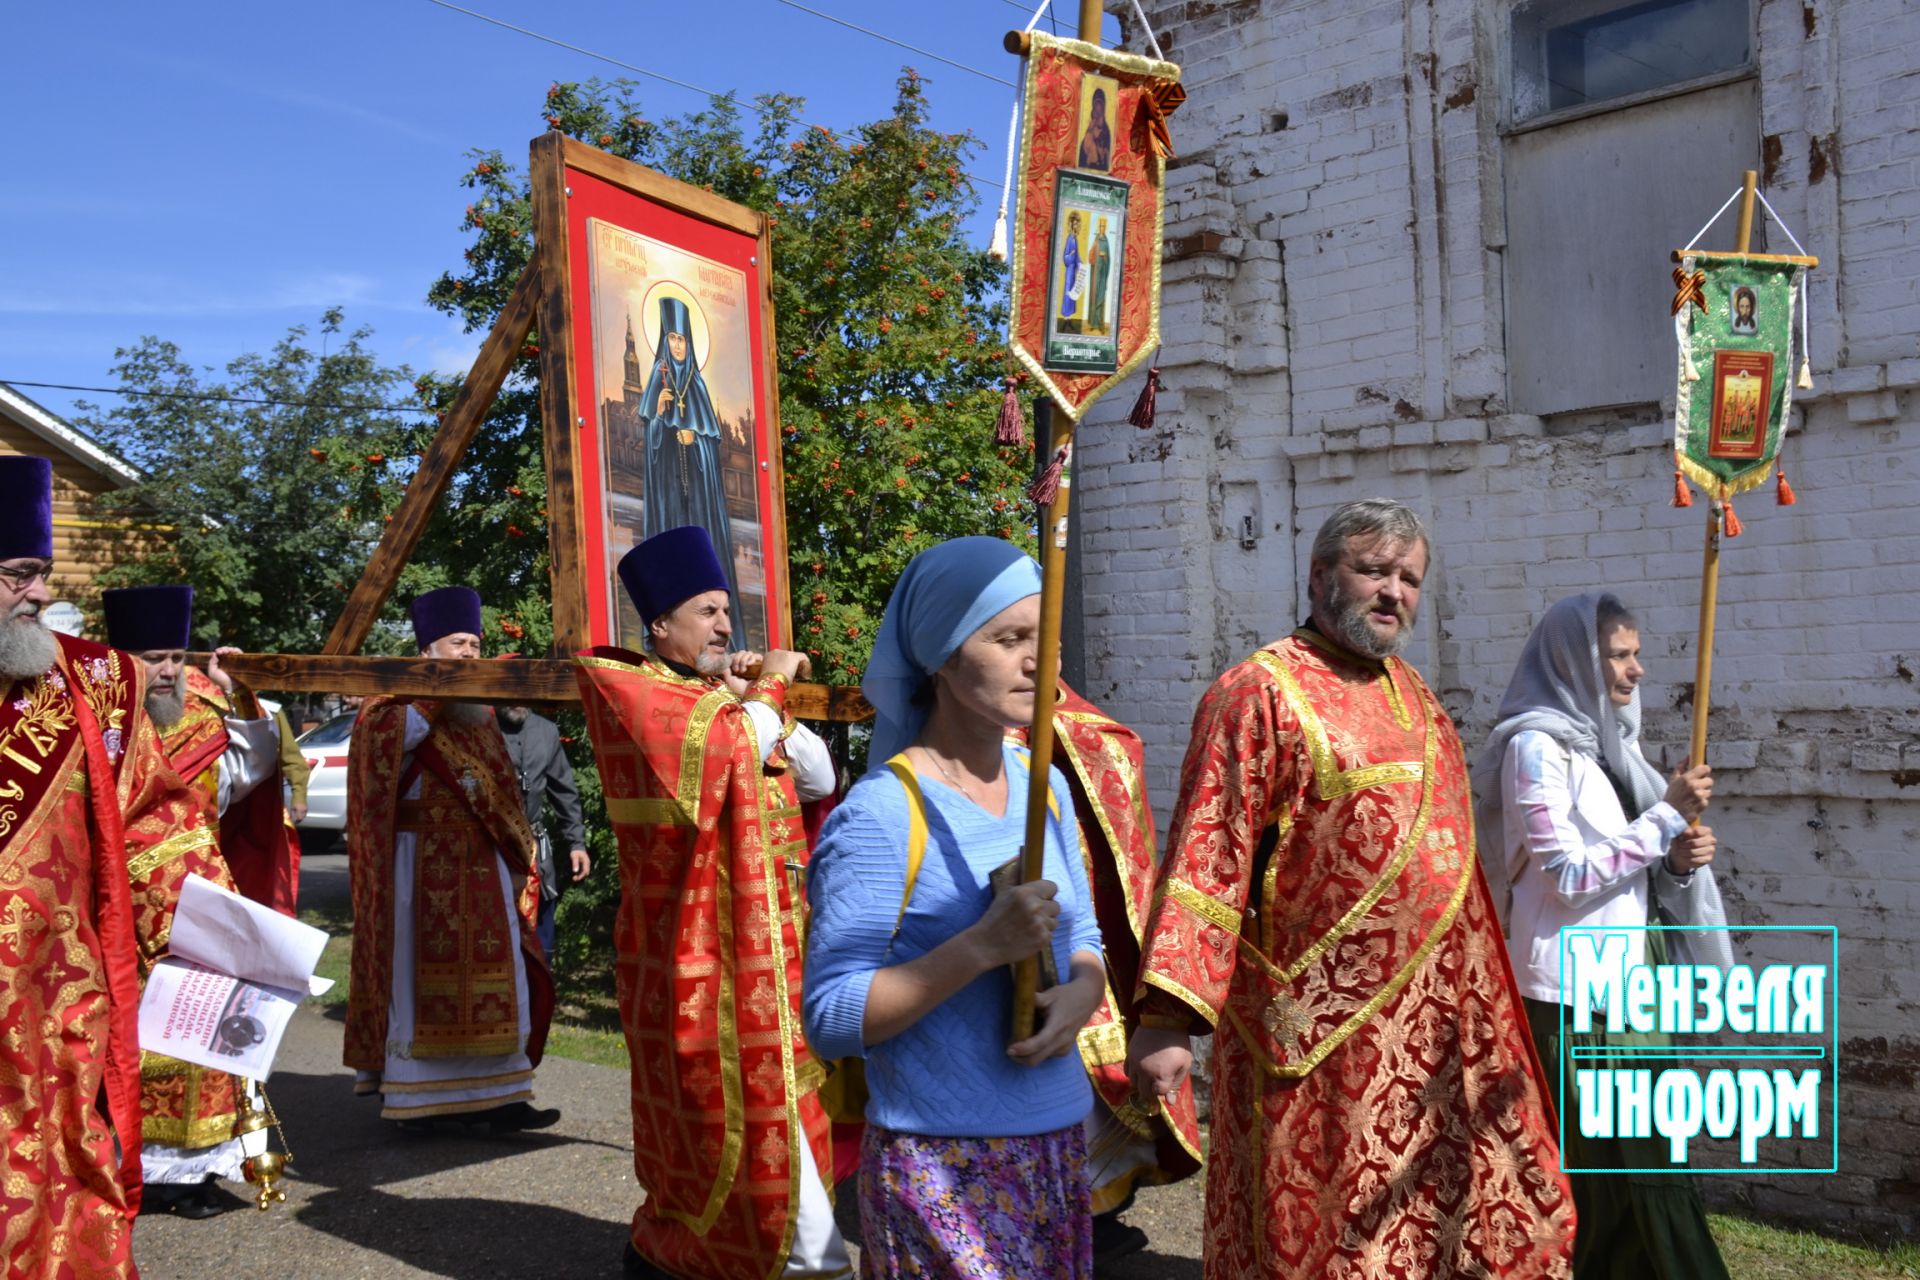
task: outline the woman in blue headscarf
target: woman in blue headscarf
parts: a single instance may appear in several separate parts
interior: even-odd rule
[[[743,618],[734,565],[734,546],[721,474],[721,426],[694,352],[690,309],[684,299],[663,296],[660,301],[660,339],[640,407],[645,423],[646,456],[643,497],[645,538],[686,525],[704,526],[718,550],[731,601],[731,614],[737,625]],[[731,643],[734,649],[744,649],[748,638],[744,626],[737,626]]]
[[[1081,1124],[1093,1101],[1075,1039],[1103,995],[1102,952],[1067,784],[1054,770],[1042,881],[996,891],[989,877],[1020,853],[1026,818],[1028,756],[1006,740],[1006,730],[1031,722],[1037,678],[1040,574],[1034,560],[1003,540],[976,536],[939,544],[915,557],[893,592],[862,687],[876,711],[870,770],[829,818],[812,861],[804,1013],[809,1042],[826,1059],[864,1058],[869,1092],[860,1179],[864,1275],[1088,1280],[1092,1275],[1090,1200]],[[1010,963],[1046,950],[1064,981],[1039,994],[1039,1028],[1031,1038],[1007,1045],[1012,997]]]

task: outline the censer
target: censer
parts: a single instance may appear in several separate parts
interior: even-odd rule
[[[257,1186],[257,1207],[264,1212],[273,1202],[285,1202],[286,1191],[279,1185],[292,1158],[290,1148],[279,1120],[260,1085],[251,1084],[238,1092],[233,1134],[240,1141],[243,1157],[242,1171],[247,1182]],[[268,1131],[270,1127],[280,1133],[282,1151],[270,1150]],[[256,1089],[260,1092],[257,1106],[251,1096]]]

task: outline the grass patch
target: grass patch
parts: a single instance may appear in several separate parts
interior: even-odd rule
[[[545,1051],[550,1055],[624,1069],[630,1065],[624,1034],[620,1033],[617,1008],[611,995],[611,973],[607,973],[607,993],[594,992],[579,983],[570,984],[569,999],[558,1000]],[[310,909],[299,912],[301,921],[328,932],[328,940],[315,970],[317,976],[332,979],[336,985],[314,1000],[322,1006],[344,1006],[348,1001],[352,923],[349,913]]]
[[[333,980],[335,984],[330,990],[314,999],[321,1006],[345,1006],[348,998],[352,922],[349,913],[309,909],[298,912],[301,920],[328,933],[329,939],[315,968],[316,976]]]
[[[1813,1276],[1825,1280],[1920,1280],[1920,1245],[1903,1242],[1880,1246],[1844,1242],[1814,1233],[1775,1226],[1739,1217],[1711,1214],[1708,1221],[1734,1280],[1805,1280]]]

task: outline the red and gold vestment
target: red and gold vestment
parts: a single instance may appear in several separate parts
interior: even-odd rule
[[[1109,982],[1105,998],[1077,1039],[1079,1050],[1095,1090],[1106,1110],[1125,1128],[1154,1147],[1155,1161],[1094,1187],[1093,1211],[1100,1214],[1121,1204],[1136,1185],[1159,1185],[1181,1180],[1201,1168],[1201,1148],[1191,1082],[1186,1082],[1149,1114],[1134,1101],[1125,1066],[1127,1043],[1137,1024],[1134,996],[1138,976],[1143,930],[1152,895],[1155,873],[1155,828],[1145,789],[1143,743],[1132,730],[1112,719],[1062,683],[1054,717],[1054,763],[1068,780],[1079,822],[1084,857],[1102,936]]]
[[[190,667],[184,670],[186,695],[184,716],[163,734],[163,745],[178,775],[189,783],[200,798],[207,820],[218,825],[220,850],[237,891],[288,916],[295,915],[300,848],[297,833],[286,812],[277,755],[270,762],[276,767],[244,795],[231,800],[224,814],[218,810],[219,763],[230,741],[226,718],[259,719],[267,715],[251,692],[237,685],[232,695],[224,694],[203,671]]]
[[[1466,765],[1452,722],[1413,668],[1357,658],[1306,628],[1257,652],[1211,686],[1196,714],[1172,836],[1149,916],[1141,992],[1155,1021],[1178,1012],[1215,1035],[1205,1263],[1206,1280],[1357,1280],[1361,1277],[1568,1277],[1575,1216],[1536,1060],[1474,845]]]
[[[195,800],[200,822],[166,848],[156,848],[130,862],[145,967],[164,954],[168,922],[185,875],[197,874],[291,915],[299,849],[284,815],[276,772],[221,814],[218,808],[219,770],[230,738],[224,722],[235,704],[203,673],[189,666],[184,672],[185,704],[181,718],[160,734],[161,748]],[[190,1150],[213,1147],[232,1138],[238,1083],[232,1075],[158,1054],[142,1053],[143,1136],[149,1141]],[[241,884],[240,868],[251,874],[247,886]]]
[[[804,923],[795,875],[808,851],[799,805],[778,751],[767,764],[741,700],[719,681],[679,675],[656,658],[599,647],[579,655],[577,675],[620,857],[622,898],[616,929],[618,999],[630,1055],[636,1174],[648,1197],[633,1217],[632,1242],[647,1259],[676,1272],[719,1280],[767,1280],[784,1272],[794,1236],[803,1174],[802,1142],[810,1145],[815,1170],[831,1168],[827,1119],[816,1095],[824,1072],[804,1039],[799,1012]],[[784,712],[786,683],[777,677],[758,681],[746,693]]]
[[[144,668],[130,655],[61,635],[56,668],[36,680],[13,682],[0,706],[0,1115],[8,1132],[4,1179],[0,1181],[0,1255],[7,1277],[28,1280],[59,1274],[79,1280],[133,1275],[129,1240],[140,1191],[140,1091],[137,1010],[142,949],[163,947],[171,911],[145,895],[151,877],[135,876],[140,933],[128,874],[145,863],[171,865],[198,825],[197,809],[167,762],[144,708]]]
[[[552,978],[535,930],[538,893],[534,840],[501,732],[492,717],[464,724],[438,707],[421,708],[432,728],[409,756],[405,743],[408,700],[379,697],[366,701],[354,729],[348,783],[350,879],[355,921],[344,1054],[345,1065],[377,1074],[386,1070],[395,948],[396,836],[413,835],[413,979],[412,1040],[405,1053],[413,1060],[511,1055],[520,1048],[515,940],[525,972],[531,1019],[525,1055],[538,1065],[552,1015]],[[449,1114],[498,1104],[499,1098],[417,1111]],[[504,861],[511,885],[512,903],[501,892],[497,859]],[[417,796],[404,798],[418,780]]]

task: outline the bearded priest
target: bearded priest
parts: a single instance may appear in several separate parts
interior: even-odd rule
[[[136,1034],[140,955],[129,863],[167,864],[197,833],[199,811],[167,762],[143,707],[145,670],[126,654],[46,630],[41,620],[52,569],[51,464],[42,457],[0,456],[0,682],[7,686],[0,708],[0,1073],[0,1115],[6,1127],[5,1176],[0,1179],[0,1267],[8,1277],[68,1276],[81,1280],[132,1275],[131,1225],[141,1199],[140,1061]]]
[[[1397,656],[1410,640],[1433,548],[1423,522],[1402,503],[1376,498],[1337,507],[1314,539],[1308,583],[1310,621],[1221,675],[1198,706],[1170,835],[1147,922],[1128,1069],[1141,1097],[1167,1096],[1191,1068],[1189,1032],[1215,1037],[1203,1269],[1204,1280],[1332,1280],[1385,1274],[1563,1280],[1570,1276],[1575,1210],[1533,1044],[1474,841],[1465,757],[1451,717],[1414,668]]]
[[[277,879],[271,865],[291,858],[278,787],[277,733],[273,723],[212,659],[209,676],[187,666],[193,592],[189,586],[152,586],[103,591],[102,604],[109,644],[134,656],[147,674],[144,708],[177,775],[190,786],[202,821],[168,858],[138,857],[130,864],[136,919],[145,965],[163,955],[167,926],[185,876],[195,873],[225,887],[237,887],[239,865],[264,872],[267,883]],[[231,1074],[148,1052],[141,1061],[145,1191],[143,1209],[200,1220],[245,1203],[217,1190],[215,1179],[241,1182],[244,1154],[233,1132],[239,1092],[250,1086]],[[227,814],[239,818],[257,809],[264,831],[279,839],[277,854],[261,842],[249,843],[238,821],[230,843]],[[243,701],[251,715],[236,712]]]
[[[210,657],[205,673],[185,661],[192,629],[194,589],[187,585],[161,585],[107,590],[101,593],[108,643],[139,658],[148,672],[146,708],[161,734],[163,746],[177,773],[195,789],[208,822],[219,827],[219,849],[239,892],[288,916],[295,912],[300,844],[287,816],[282,793],[281,746],[277,721],[254,694],[221,668],[220,659],[241,650],[222,646]]]
[[[353,730],[348,782],[350,880],[355,923],[344,1062],[357,1070],[356,1093],[383,1095],[382,1116],[411,1130],[428,1130],[441,1120],[505,1131],[548,1128],[561,1113],[531,1107],[533,1070],[542,1055],[552,1011],[552,977],[536,935],[538,880],[534,867],[535,843],[500,729],[487,705],[369,697]],[[419,654],[437,660],[475,660],[481,656],[482,604],[477,592],[449,586],[418,596],[410,609]]]
[[[836,777],[824,744],[784,711],[790,680],[805,674],[806,659],[793,651],[733,652],[729,583],[706,529],[685,525],[648,538],[620,560],[617,571],[645,627],[650,655],[599,647],[576,656],[577,678],[618,844],[622,895],[615,931],[617,995],[630,1055],[635,1172],[648,1197],[635,1213],[623,1265],[626,1277],[748,1280],[851,1275],[850,1259],[833,1218],[824,1172],[831,1167],[827,1117],[816,1094],[825,1072],[802,1035],[799,1000],[805,928],[800,883],[808,847],[799,804],[828,794]]]

